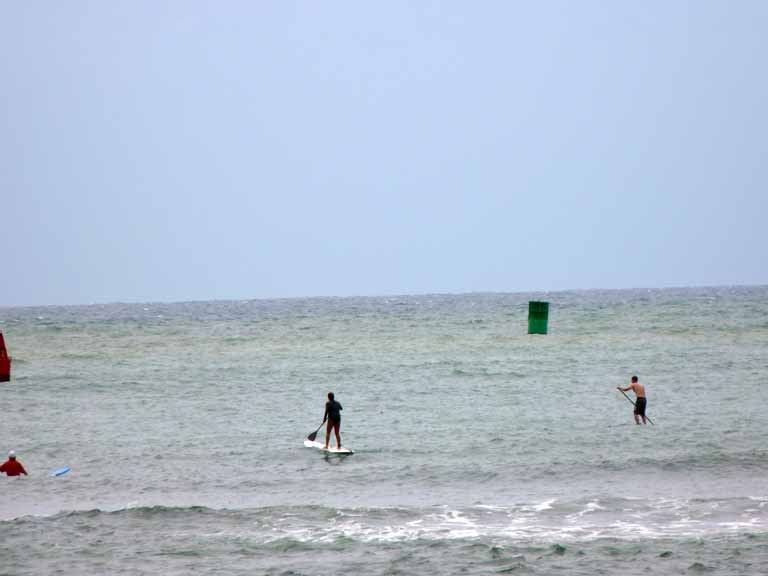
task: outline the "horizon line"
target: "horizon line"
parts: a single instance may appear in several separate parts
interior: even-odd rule
[[[108,306],[123,305],[155,305],[239,302],[268,301],[342,299],[369,299],[443,296],[457,296],[503,294],[556,294],[597,291],[614,292],[643,290],[656,291],[691,289],[757,288],[768,287],[768,284],[751,284],[693,285],[677,285],[660,287],[644,286],[617,288],[574,288],[551,290],[514,290],[510,291],[482,290],[462,292],[432,292],[365,294],[333,295],[311,295],[237,298],[227,298],[176,300],[120,300],[82,303],[59,303],[10,305],[0,304],[0,310],[11,309]]]

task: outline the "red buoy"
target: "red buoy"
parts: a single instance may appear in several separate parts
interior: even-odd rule
[[[4,339],[2,332],[0,332],[0,382],[5,382],[10,381],[11,363],[11,359],[8,355]]]

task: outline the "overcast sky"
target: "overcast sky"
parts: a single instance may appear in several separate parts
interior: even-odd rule
[[[0,1],[0,305],[227,299],[324,295],[372,295],[438,292],[511,291],[768,283],[768,1],[494,2],[38,1]]]

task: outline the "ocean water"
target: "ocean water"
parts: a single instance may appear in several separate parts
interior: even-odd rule
[[[272,574],[276,575],[539,574],[768,574],[768,391],[768,287],[692,289],[305,299],[24,308],[0,308],[0,325],[14,360],[14,379],[1,385],[0,452],[15,449],[31,475],[19,479],[0,477],[0,574]],[[342,403],[342,439],[356,454],[333,457],[303,446],[304,437],[320,424],[328,390]],[[635,426],[628,401],[616,389],[635,373],[647,387],[649,426]],[[528,299],[550,300],[550,335],[526,335]],[[48,471],[70,465],[67,475],[50,477]]]

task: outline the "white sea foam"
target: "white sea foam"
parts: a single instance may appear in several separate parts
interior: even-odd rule
[[[521,507],[521,510],[526,511],[532,511],[539,512],[551,509],[553,505],[558,499],[549,499],[542,502],[538,504],[525,506]]]
[[[581,511],[576,514],[581,517],[586,514],[594,512],[600,510],[604,510],[605,508],[599,505],[598,501],[592,501],[587,503],[585,508]]]
[[[467,508],[442,507],[438,510],[398,509],[399,520],[378,513],[373,516],[364,513],[340,514],[325,524],[297,527],[301,523],[302,515],[292,516],[291,521],[259,529],[273,540],[286,537],[309,542],[331,542],[340,537],[366,542],[395,542],[421,539],[430,540],[481,539],[504,543],[565,542],[586,541],[609,537],[629,540],[662,538],[701,537],[722,534],[765,531],[768,526],[768,517],[738,518],[736,509],[717,520],[702,518],[700,509],[710,508],[711,503],[671,501],[667,499],[644,502],[645,510],[641,518],[623,512],[621,508],[612,509],[596,500],[588,500],[578,513],[558,517],[556,503],[504,507],[483,505]],[[307,524],[314,524],[313,518],[306,518]],[[670,510],[677,511],[670,516]]]

